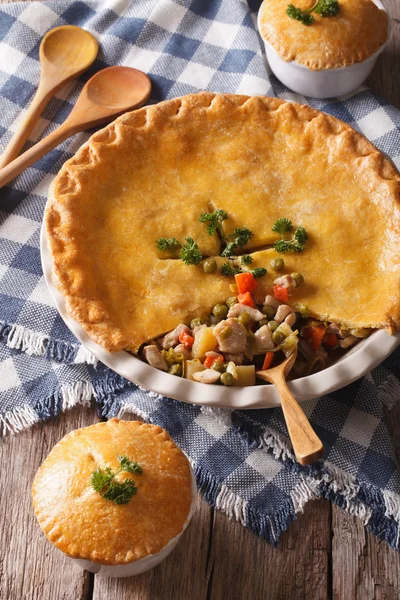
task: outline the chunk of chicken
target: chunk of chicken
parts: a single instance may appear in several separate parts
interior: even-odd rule
[[[232,353],[240,353],[246,351],[246,344],[247,340],[245,327],[236,320],[238,319],[231,318],[222,321],[214,327],[213,333],[218,342],[219,349],[223,352]],[[222,337],[221,332],[228,327],[232,330],[227,337]]]
[[[179,342],[179,337],[183,332],[187,333],[191,335],[191,330],[187,326],[183,324],[179,324],[175,329],[165,335],[162,339],[161,343],[163,349],[168,349],[176,346]]]
[[[270,350],[274,348],[274,343],[272,339],[272,333],[270,329],[267,325],[263,325],[261,328],[256,331],[254,335],[256,343],[257,353],[262,353],[266,351]]]
[[[249,306],[244,305],[237,303],[230,308],[228,314],[228,318],[237,318],[240,314],[247,313],[251,318],[253,320],[258,322],[265,318],[265,315],[258,310]]]
[[[275,315],[274,320],[279,323],[280,323],[285,320],[288,315],[294,312],[292,308],[289,306],[284,304],[279,306]]]
[[[289,325],[292,328],[296,321],[296,314],[295,312],[291,312],[285,319],[285,323]]]
[[[283,275],[274,280],[274,286],[277,286],[286,288],[290,291],[297,287],[297,283],[295,279],[290,275]]]
[[[228,353],[224,353],[224,355],[225,361],[230,362],[234,362],[237,366],[241,366],[243,364],[244,358],[244,353],[238,353],[234,354]]]
[[[192,353],[190,349],[185,347],[183,344],[179,344],[174,348],[174,352],[183,354],[185,360],[191,359],[192,355]]]
[[[350,347],[360,340],[358,340],[358,338],[352,335],[350,335],[346,337],[339,342],[341,348],[346,349]]]
[[[144,347],[142,352],[145,359],[151,366],[163,371],[167,371],[168,369],[167,363],[159,350],[155,345],[149,345]]]
[[[191,375],[195,381],[203,383],[210,384],[214,383],[219,380],[221,373],[213,369],[204,369],[206,370],[195,372]]]
[[[277,309],[280,305],[281,304],[276,298],[271,295],[267,295],[265,299],[264,304],[266,306],[270,306],[275,309]]]

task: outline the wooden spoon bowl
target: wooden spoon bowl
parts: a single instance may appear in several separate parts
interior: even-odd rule
[[[10,181],[25,169],[37,161],[63,141],[78,132],[107,122],[127,111],[143,105],[150,95],[151,87],[150,79],[143,72],[127,67],[117,66],[107,68],[95,74],[85,85],[71,113],[62,125],[19,157],[0,170],[0,188]]]
[[[10,141],[6,149],[0,157],[0,169],[12,161],[19,153],[36,124],[41,113],[53,95],[66,83],[84,72],[94,61],[98,52],[98,44],[95,38],[88,32],[76,26],[67,25],[52,29],[45,35],[41,43],[39,52],[41,68],[41,74],[38,89],[22,122]]]
[[[317,461],[323,454],[324,449],[321,441],[312,428],[305,414],[291,392],[286,382],[286,378],[291,370],[297,357],[297,348],[286,360],[276,367],[269,369],[256,372],[256,377],[274,384],[279,394],[283,412],[295,455],[299,463],[303,465],[311,464]]]

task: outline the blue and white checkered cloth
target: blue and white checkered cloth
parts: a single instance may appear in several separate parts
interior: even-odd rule
[[[393,403],[399,395],[399,350],[368,376],[329,396],[307,402],[303,406],[326,449],[325,460],[312,467],[301,468],[294,460],[280,409],[243,412],[207,410],[159,397],[138,388],[95,361],[64,326],[45,287],[40,263],[39,233],[49,184],[65,160],[89,137],[83,133],[64,143],[0,191],[0,432],[15,432],[79,403],[90,403],[92,396],[106,417],[132,412],[166,428],[194,462],[199,485],[210,502],[274,544],[281,534],[309,499],[323,496],[362,518],[368,529],[399,550],[400,504],[400,479],[383,416],[382,403]],[[0,147],[7,144],[35,90],[39,79],[38,51],[41,38],[50,28],[67,23],[81,26],[94,34],[101,44],[98,59],[89,72],[57,93],[45,110],[27,146],[59,125],[67,117],[84,83],[95,70],[114,64],[133,66],[149,73],[153,84],[152,102],[203,90],[250,94],[266,94],[308,103],[347,122],[367,136],[400,167],[400,113],[366,89],[344,98],[328,101],[309,100],[289,92],[269,72],[255,27],[255,16],[243,0],[144,0],[62,1],[0,5]]]

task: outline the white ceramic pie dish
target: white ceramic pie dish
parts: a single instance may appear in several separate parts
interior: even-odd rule
[[[110,353],[91,339],[79,324],[70,317],[66,310],[64,298],[55,285],[52,278],[53,266],[52,256],[48,248],[45,228],[43,224],[41,231],[41,255],[44,278],[60,315],[73,334],[93,355],[110,368],[127,379],[154,392],[188,403],[235,410],[267,408],[281,405],[274,385],[261,385],[238,388],[198,383],[169,374],[156,369],[125,351]],[[379,330],[358,344],[336,363],[320,372],[290,382],[289,387],[296,398],[300,401],[312,399],[346,386],[369,372],[391,354],[400,343],[400,333],[391,336],[385,330]]]
[[[103,575],[107,577],[118,578],[131,577],[145,572],[155,567],[168,557],[177,544],[181,536],[189,524],[193,515],[197,501],[197,487],[195,477],[192,468],[190,467],[192,482],[192,501],[190,510],[187,518],[180,533],[169,541],[168,544],[157,553],[149,555],[139,560],[129,563],[121,565],[106,565],[83,559],[74,559],[72,560],[84,569],[92,573]]]
[[[366,60],[347,67],[314,71],[295,61],[286,62],[263,37],[261,33],[260,23],[262,4],[258,14],[258,29],[263,40],[268,61],[274,75],[288,88],[297,93],[307,96],[321,99],[341,96],[352,92],[361,86],[372,70],[379,56],[383,51],[389,41],[391,30],[391,22],[388,14],[388,37],[386,42],[372,55]],[[387,12],[380,0],[372,0],[380,9]]]

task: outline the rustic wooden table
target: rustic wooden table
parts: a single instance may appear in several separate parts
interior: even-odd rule
[[[115,580],[93,575],[83,571],[51,546],[40,532],[31,507],[30,486],[36,470],[57,441],[72,429],[92,424],[98,420],[94,409],[77,407],[58,419],[35,427],[14,437],[6,438],[0,447],[0,600],[108,600],[116,598],[120,600],[328,600],[398,600],[400,596],[400,555],[367,533],[360,521],[323,500],[311,502],[283,536],[279,548],[275,549],[223,514],[213,510],[200,496],[193,520],[174,553],[161,565],[149,573],[134,578]],[[383,0],[393,19],[393,30],[390,42],[368,82],[372,89],[400,109],[400,0]],[[395,408],[386,418],[396,447],[394,434],[400,423],[400,409]],[[400,459],[400,445],[398,439],[396,453]]]

